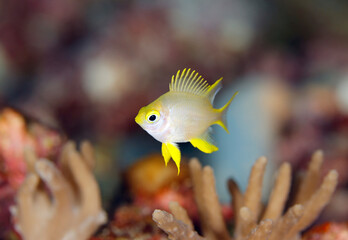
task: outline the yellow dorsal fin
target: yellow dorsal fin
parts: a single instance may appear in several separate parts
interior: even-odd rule
[[[162,154],[164,158],[164,159],[166,166],[171,157],[172,158],[176,165],[178,170],[178,176],[180,172],[180,169],[181,153],[176,143],[162,143]]]
[[[212,85],[208,88],[205,94],[209,99],[212,104],[217,93],[221,88],[221,82],[223,78],[222,77],[219,79]]]
[[[194,71],[191,71],[191,69],[187,69],[187,71],[186,68],[180,74],[180,70],[178,70],[177,74],[172,76],[172,78],[171,82],[169,86],[170,91],[181,92],[191,93],[192,94],[202,96],[207,96],[208,91],[209,93],[210,86],[207,81],[206,81],[200,76],[198,72]]]

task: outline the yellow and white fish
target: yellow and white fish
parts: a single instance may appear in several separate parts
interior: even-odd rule
[[[223,108],[217,109],[213,108],[212,104],[215,96],[221,87],[220,83],[222,78],[216,81],[213,85],[209,85],[199,74],[192,71],[184,69],[180,75],[180,69],[174,78],[173,74],[169,87],[169,91],[158,98],[158,99],[146,106],[141,108],[135,120],[140,126],[158,141],[162,142],[162,153],[166,166],[171,157],[174,161],[178,169],[178,175],[180,172],[181,153],[178,147],[177,143],[189,142],[203,152],[210,153],[219,150],[212,142],[210,135],[211,125],[218,124],[228,132],[225,115],[226,110],[238,92],[236,92]]]

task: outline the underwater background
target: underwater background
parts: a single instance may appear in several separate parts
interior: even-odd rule
[[[160,154],[161,145],[135,123],[134,119],[140,108],[167,92],[171,77],[180,69],[189,68],[196,70],[211,84],[221,77],[223,86],[216,98],[215,107],[220,107],[238,90],[239,94],[232,103],[227,114],[229,134],[214,126],[213,136],[220,151],[207,155],[188,144],[179,144],[185,161],[192,157],[198,157],[203,165],[211,165],[215,172],[217,191],[221,202],[227,203],[231,200],[225,183],[230,176],[245,190],[251,166],[258,157],[265,156],[269,159],[265,180],[264,199],[270,189],[275,169],[284,161],[290,162],[295,172],[303,170],[307,165],[311,155],[316,149],[323,149],[325,157],[323,176],[332,168],[339,172],[339,186],[329,206],[323,216],[325,220],[348,221],[348,204],[339,204],[348,200],[348,2],[335,0],[331,1],[265,1],[239,0],[201,1],[89,0],[84,1],[72,0],[49,1],[45,0],[0,1],[0,106],[14,108],[26,117],[27,121],[38,121],[42,124],[77,142],[87,139],[94,145],[97,157],[95,173],[101,189],[103,205],[110,210],[129,196],[123,196],[125,172],[133,164],[146,157],[152,158],[164,165],[163,160],[155,154]],[[151,185],[150,180],[141,184]]]

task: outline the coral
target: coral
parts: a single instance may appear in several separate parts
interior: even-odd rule
[[[301,179],[291,207],[283,214],[284,208],[290,191],[291,183],[291,168],[288,163],[284,163],[279,170],[267,206],[263,207],[261,200],[262,181],[267,161],[265,157],[259,158],[255,163],[250,174],[248,186],[244,194],[239,189],[236,183],[232,180],[228,180],[228,185],[232,198],[232,205],[235,212],[235,229],[233,239],[240,240],[291,240],[300,239],[300,232],[310,225],[318,216],[321,211],[329,201],[336,187],[338,179],[338,175],[335,170],[331,170],[326,176],[321,184],[319,171],[323,161],[323,155],[321,151],[318,151],[313,154],[307,173]],[[204,237],[199,236],[193,229],[191,221],[186,217],[185,210],[177,206],[171,208],[173,215],[164,211],[156,210],[153,214],[153,218],[157,225],[168,234],[170,239],[219,239],[223,240],[232,239],[228,232],[226,225],[222,218],[221,207],[216,194],[215,187],[215,181],[213,171],[209,166],[202,168],[197,159],[192,159],[189,164],[194,187],[195,198],[199,211],[201,222],[202,233]]]
[[[165,211],[157,210],[155,210],[153,214],[153,218],[154,220],[160,228],[166,232],[171,240],[177,239],[178,240],[183,240],[187,239],[192,240],[202,240],[205,238],[200,237],[197,233],[190,228],[190,226],[181,221],[174,218],[174,216],[169,213]]]
[[[141,159],[131,166],[126,172],[125,177],[132,199],[132,204],[140,207],[150,209],[149,213],[150,219],[152,211],[156,209],[169,210],[168,206],[171,201],[175,201],[177,202],[186,209],[188,209],[188,213],[191,218],[197,219],[197,208],[194,199],[191,181],[189,174],[189,169],[187,164],[182,164],[181,168],[181,172],[179,176],[177,174],[177,170],[176,165],[170,162],[167,167],[163,163],[163,158],[161,154],[151,154],[146,157]]]
[[[63,148],[59,161],[60,169],[50,161],[45,159],[37,159],[32,151],[29,157],[28,164],[29,171],[25,180],[18,191],[16,198],[16,206],[12,208],[15,228],[21,234],[24,239],[31,240],[62,239],[66,240],[73,239],[87,239],[95,232],[98,227],[106,221],[106,216],[101,207],[101,199],[98,185],[91,171],[94,163],[93,149],[89,143],[85,142],[81,144],[81,154],[76,150],[74,143],[68,142]]]
[[[165,235],[156,225],[151,218],[151,210],[146,208],[133,205],[124,205],[115,210],[114,218],[108,226],[107,228],[103,229],[102,233],[97,236],[101,239],[139,239],[146,239],[161,240],[167,239]]]
[[[193,159],[189,164],[192,179],[194,187],[194,193],[202,225],[202,231],[204,235],[209,239],[229,239],[229,235],[225,224],[223,219],[221,207],[215,189],[215,180],[212,168],[208,166],[202,169],[200,164],[197,159]]]
[[[313,227],[312,229],[305,233],[302,239],[305,240],[344,240],[348,239],[348,222],[344,222],[346,223],[326,223]]]
[[[26,121],[22,115],[10,108],[3,108],[0,113],[0,203],[1,207],[0,214],[0,238],[7,238],[7,236],[10,232],[11,228],[9,206],[13,204],[16,192],[24,180],[27,170],[27,166],[25,156],[27,151],[31,151],[39,157],[48,157],[53,160],[59,151],[63,142],[63,137],[59,133],[36,122],[30,121]]]
[[[16,190],[20,185],[25,177],[26,171],[26,164],[24,158],[25,149],[32,149],[40,157],[50,157],[56,154],[60,147],[63,141],[61,136],[55,131],[34,122],[27,123],[24,118],[17,112],[9,108],[4,108],[0,114],[0,163],[1,167],[0,172],[0,179],[7,182],[10,186],[12,188]]]

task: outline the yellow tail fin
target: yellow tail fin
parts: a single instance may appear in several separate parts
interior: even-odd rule
[[[217,110],[217,111],[221,113],[221,115],[220,119],[213,123],[220,125],[228,134],[229,132],[227,128],[227,124],[226,113],[229,106],[235,97],[235,96],[240,92],[236,91],[229,101],[221,108]]]

